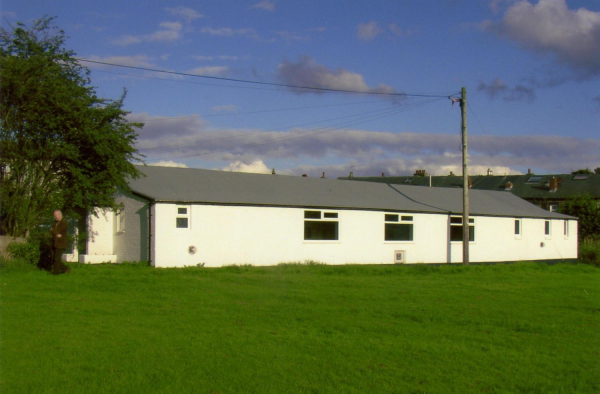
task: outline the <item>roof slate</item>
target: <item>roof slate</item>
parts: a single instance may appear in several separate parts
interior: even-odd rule
[[[145,176],[128,182],[133,192],[156,202],[248,205],[337,209],[381,210],[386,211],[462,214],[462,190],[396,185],[368,182],[350,182],[345,180],[310,178],[280,175],[251,174],[198,169],[150,166],[137,166]],[[553,219],[565,219],[569,216],[546,211],[510,193],[484,190],[473,190],[470,194],[470,214],[475,215],[548,218]]]

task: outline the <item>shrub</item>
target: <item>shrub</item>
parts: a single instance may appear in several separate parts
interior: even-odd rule
[[[26,242],[10,242],[7,246],[6,250],[11,258],[24,261],[33,265],[37,264],[40,258],[40,250],[39,243],[32,241],[28,241]]]
[[[579,261],[582,263],[589,264],[595,266],[600,267],[600,239],[596,238],[588,238],[581,242],[579,249]]]

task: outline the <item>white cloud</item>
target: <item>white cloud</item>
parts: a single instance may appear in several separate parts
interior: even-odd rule
[[[189,168],[186,164],[173,161],[159,161],[151,163],[147,163],[147,165],[152,166],[170,167]]]
[[[376,132],[356,129],[341,129],[324,132],[312,129],[295,129],[285,132],[238,129],[216,129],[207,127],[200,116],[178,117],[180,118],[150,116],[145,113],[129,114],[128,120],[147,123],[139,133],[136,146],[151,160],[174,160],[180,162],[197,158],[218,163],[232,163],[239,161],[248,165],[257,160],[279,160],[312,163],[315,175],[324,170],[331,172],[338,166],[339,176],[347,175],[353,165],[355,175],[400,174],[409,174],[420,168],[434,174],[460,173],[461,164],[460,137],[456,134]],[[497,174],[512,173],[519,169],[535,168],[554,173],[564,173],[576,168],[597,167],[600,160],[600,141],[596,139],[583,139],[555,136],[492,136],[470,135],[469,161],[472,174],[483,173],[489,167]],[[308,172],[306,165],[297,171]]]
[[[198,75],[207,76],[223,76],[229,73],[229,67],[225,66],[207,66],[205,67],[200,67],[187,71],[187,73]]]
[[[188,23],[196,19],[204,18],[204,15],[199,13],[194,9],[182,6],[172,8],[168,7],[164,9],[173,15],[180,17],[184,19]]]
[[[238,29],[234,29],[227,27],[220,28],[216,29],[209,27],[205,27],[200,30],[201,33],[216,36],[223,37],[246,36],[254,39],[258,39],[259,37],[255,30],[247,28]]]
[[[224,171],[237,172],[250,173],[269,174],[273,171],[265,165],[262,160],[257,159],[249,163],[245,163],[241,161],[236,161],[231,163],[223,168],[221,169]]]
[[[362,23],[358,25],[358,33],[357,31],[358,38],[364,41],[369,41],[373,39],[383,32],[383,28],[379,27],[376,21],[371,21],[368,23]]]
[[[147,55],[135,55],[133,56],[106,56],[108,57],[90,56],[87,58],[90,60],[99,61],[107,63],[123,65],[136,67],[140,67],[151,68],[156,66]],[[110,67],[91,63],[87,65],[91,68],[105,68]]]
[[[133,44],[137,44],[142,42],[142,38],[138,36],[126,35],[112,41],[114,45],[123,46],[128,46]]]
[[[600,13],[581,8],[574,10],[569,9],[565,0],[540,0],[536,5],[532,4],[527,1],[520,1],[508,8],[504,15],[502,22],[497,24],[486,20],[482,25],[484,29],[498,34],[518,43],[524,47],[537,52],[553,54],[559,61],[582,73],[582,77],[600,75]]]
[[[120,39],[113,40],[113,44],[121,46],[127,46],[144,42],[171,42],[180,39],[182,36],[181,32],[182,26],[180,22],[162,22],[158,25],[163,28],[151,34],[134,36],[130,35],[126,35],[119,38]]]
[[[254,5],[250,8],[259,9],[272,12],[275,8],[275,4],[273,1],[267,0],[263,0],[258,3]]]
[[[311,58],[307,56],[303,56],[298,62],[294,63],[285,61],[278,66],[278,78],[285,84],[297,86],[304,86],[329,89],[342,90],[350,90],[359,91],[367,93],[396,93],[392,87],[382,84],[372,87],[367,85],[362,75],[340,68],[332,70],[322,65],[318,64]],[[304,93],[309,92],[296,89],[293,90],[297,93]],[[312,90],[311,93],[323,93],[316,90]]]

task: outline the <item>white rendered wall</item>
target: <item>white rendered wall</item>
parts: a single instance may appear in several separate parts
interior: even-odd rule
[[[149,240],[148,225],[148,204],[147,200],[129,194],[125,195],[121,194],[116,197],[117,202],[122,204],[123,208],[118,215],[113,215],[113,225],[112,229],[113,239],[113,250],[119,263],[126,261],[149,261],[149,249],[148,244]]]
[[[153,264],[158,267],[193,266],[203,262],[207,267],[234,264],[272,265],[284,262],[313,260],[330,264],[392,264],[395,250],[405,250],[407,263],[437,263],[462,262],[462,243],[449,241],[449,215],[405,213],[413,217],[414,231],[414,242],[384,242],[384,212],[370,211],[320,210],[324,212],[337,212],[339,224],[339,241],[304,241],[304,208],[288,208],[156,204],[153,208],[152,222],[153,226]],[[514,237],[514,218],[476,217],[476,241],[470,244],[470,254],[472,262],[577,258],[576,221],[570,222],[570,235],[567,240],[563,235],[563,221],[552,221],[553,236],[549,237],[544,236],[544,219],[522,219],[522,235],[519,240]],[[188,207],[189,228],[179,229],[175,226],[178,207]],[[191,245],[197,250],[194,254],[188,253]]]
[[[545,219],[521,219],[521,235],[514,235],[515,218],[479,217],[475,217],[475,242],[470,242],[469,255],[471,262],[490,262],[536,260],[563,259],[577,259],[577,222],[573,220],[567,221],[569,236],[564,236],[564,220],[550,220],[551,226],[551,236],[545,236]],[[462,242],[451,242],[452,253],[451,262],[462,262]]]
[[[116,262],[116,257],[113,253],[113,212],[110,210],[102,210],[98,209],[95,216],[93,213],[88,214],[87,233],[86,254],[79,255],[79,262],[84,263]]]

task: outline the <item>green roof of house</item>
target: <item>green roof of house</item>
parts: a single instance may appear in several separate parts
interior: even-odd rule
[[[472,182],[471,189],[480,190],[505,191],[509,182],[513,184],[511,192],[524,199],[564,199],[575,195],[588,194],[594,198],[600,198],[600,174],[565,174],[543,175],[528,174],[526,175],[508,175],[504,176],[484,175],[471,176]],[[430,180],[429,176],[415,176],[365,177],[345,177],[340,179],[360,181],[378,182],[389,184],[399,184],[419,186],[429,186]],[[431,186],[436,187],[462,188],[463,182],[462,176],[450,175],[446,176],[431,176]],[[550,181],[553,177],[558,179],[558,188],[555,192],[550,190]]]

